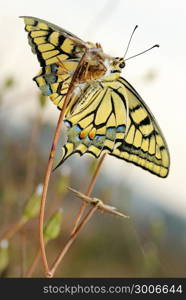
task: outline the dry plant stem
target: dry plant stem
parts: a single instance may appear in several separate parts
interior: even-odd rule
[[[45,272],[48,273],[49,271],[48,263],[46,255],[44,239],[43,233],[44,217],[45,206],[48,188],[50,178],[53,164],[54,156],[56,150],[56,146],[59,138],[61,125],[62,123],[66,107],[64,102],[64,104],[63,108],[61,111],[56,129],[55,134],[52,145],[50,155],[48,162],[46,173],[44,181],[43,190],[42,194],[40,210],[39,219],[39,237],[41,250],[43,263],[44,264]],[[65,101],[67,98],[66,96],[66,98]]]
[[[37,265],[41,255],[41,251],[39,247],[38,249],[35,256],[33,261],[28,270],[26,274],[26,277],[31,277]]]
[[[95,184],[100,170],[103,163],[104,159],[106,155],[106,154],[107,153],[103,154],[99,161],[95,171],[92,177],[87,189],[85,193],[86,196],[90,196],[90,194],[91,194]],[[85,202],[83,202],[80,208],[79,213],[75,221],[75,223],[71,233],[72,236],[74,232],[75,232],[77,227],[84,212],[86,207],[87,207],[87,203]]]
[[[94,205],[97,204],[98,210],[99,210],[103,213],[108,213],[113,215],[122,217],[123,218],[128,218],[130,217],[118,211],[115,207],[106,204],[105,205],[103,201],[98,198],[87,196],[84,194],[70,187],[67,188],[75,195],[75,196],[88,204]]]
[[[101,158],[98,163],[95,171],[92,177],[87,189],[86,194],[88,196],[90,195],[94,187],[95,183],[104,160],[106,154],[104,154]],[[35,269],[40,258],[41,253],[39,248],[33,261],[26,275],[26,277],[31,277]],[[70,237],[72,237],[77,229],[78,225],[86,207],[87,203],[85,202],[84,201],[80,209],[79,213],[72,231]],[[63,249],[63,254],[62,259],[71,245],[76,236],[75,237],[69,244],[69,240],[68,240]],[[61,261],[62,260],[59,260],[59,264]],[[60,258],[61,256],[61,255],[62,251],[60,254]],[[55,271],[55,270],[54,270],[53,275]],[[87,219],[86,223],[88,221]],[[58,267],[54,268],[56,269]]]
[[[79,69],[84,60],[86,55],[86,50],[84,54],[85,55],[83,55],[73,76],[72,79],[69,89],[65,98],[64,102],[58,121],[53,140],[49,158],[46,172],[44,182],[42,195],[41,200],[40,212],[39,219],[39,236],[41,251],[42,259],[46,274],[50,273],[49,272],[49,268],[47,259],[46,255],[44,239],[43,233],[44,217],[46,199],[47,195],[48,187],[53,165],[54,157],[56,150],[57,143],[60,135],[61,126],[63,121],[67,105],[72,92],[75,86],[77,75],[79,71]]]
[[[26,239],[25,230],[23,229],[20,235],[20,243],[21,247],[20,250],[20,277],[22,277],[23,278],[25,274],[25,269],[27,257],[26,258],[27,253],[26,248]]]
[[[22,218],[17,222],[17,223],[13,225],[4,233],[0,239],[0,243],[3,240],[8,240],[12,238],[22,227],[26,222],[26,220]]]
[[[70,237],[66,243],[64,247],[59,255],[52,266],[49,273],[47,277],[53,277],[54,274],[58,266],[67,252],[71,245],[74,241],[81,230],[86,224],[97,209],[97,205],[96,205],[91,208],[81,222],[77,227],[73,234]]]
[[[91,194],[93,189],[98,176],[100,170],[103,163],[104,159],[106,155],[106,152],[105,155],[104,153],[98,162],[98,164],[91,180],[89,184],[86,192],[85,195],[88,196]]]

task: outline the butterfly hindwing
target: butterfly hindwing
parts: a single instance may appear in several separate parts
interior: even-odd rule
[[[64,96],[67,94],[72,78],[71,74],[67,72],[67,73],[62,74],[60,68],[58,64],[53,64],[42,68],[41,72],[35,77],[33,79],[36,83],[40,89],[43,95],[48,96],[49,96],[53,103],[59,107],[57,108],[62,108]]]
[[[88,153],[98,158],[102,153],[106,152],[111,153],[115,146],[116,142],[123,140],[124,135],[126,128],[127,117],[126,113],[127,109],[127,105],[126,100],[122,94],[123,87],[116,81],[113,82],[89,85],[81,95],[79,104],[75,108],[66,118],[66,122],[70,127],[67,132],[68,139],[63,148],[63,156],[61,163],[74,153],[78,153],[81,155]]]

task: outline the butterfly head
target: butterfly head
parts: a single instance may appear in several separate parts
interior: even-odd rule
[[[114,57],[116,58],[106,59],[104,63],[107,70],[107,71],[104,76],[104,80],[115,80],[119,77],[121,73],[123,68],[125,67],[125,63],[124,58]]]
[[[124,58],[121,58],[117,57],[115,58],[114,58],[111,64],[111,66],[113,70],[112,69],[112,73],[117,73],[117,72],[121,73],[122,69],[125,67],[125,63]]]

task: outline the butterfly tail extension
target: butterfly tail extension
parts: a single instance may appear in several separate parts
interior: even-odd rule
[[[81,155],[83,155],[85,151],[86,153],[87,147],[86,143],[82,137],[82,129],[79,125],[75,125],[73,126],[71,122],[66,119],[65,122],[66,126],[68,126],[67,135],[68,136],[66,144],[62,147],[62,158],[54,170],[64,163],[64,161],[68,158],[73,154],[78,153]]]
[[[74,152],[74,147],[73,143],[66,143],[62,148],[62,157],[60,161],[53,170],[54,171],[66,161],[66,159],[70,157]]]

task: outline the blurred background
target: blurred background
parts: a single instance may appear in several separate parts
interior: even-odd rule
[[[126,162],[107,156],[92,194],[106,203],[116,207],[122,212],[130,216],[130,220],[99,213],[95,214],[70,250],[55,276],[73,277],[186,277],[186,193],[185,178],[186,150],[185,115],[186,110],[185,63],[186,43],[185,39],[186,17],[186,4],[184,0],[177,1],[119,0],[100,0],[39,1],[33,0],[29,2],[18,0],[10,6],[7,2],[0,0],[0,29],[1,33],[0,54],[0,126],[1,130],[0,149],[1,170],[0,175],[0,272],[3,277],[17,277],[24,276],[33,260],[38,248],[37,219],[25,212],[25,205],[35,195],[39,195],[38,186],[43,180],[52,139],[59,113],[55,106],[39,94],[38,89],[32,79],[38,73],[39,65],[28,44],[23,22],[18,16],[23,15],[39,17],[64,28],[87,41],[100,42],[106,54],[117,56],[123,56],[131,33],[135,25],[139,25],[129,50],[128,57],[146,49],[156,43],[160,44],[160,48],[128,61],[122,74],[139,92],[155,116],[167,140],[171,157],[171,166],[168,178],[162,179]],[[78,212],[80,201],[65,189],[67,185],[85,192],[96,164],[96,160],[86,155],[81,158],[77,155],[67,160],[63,166],[52,174],[48,195],[46,218],[50,217],[61,206],[63,210],[61,232],[47,247],[48,256],[51,263],[60,250],[72,227],[73,221]],[[27,220],[18,232],[7,239],[6,230],[13,230],[23,216],[27,215]],[[60,148],[65,140],[65,132],[61,137],[55,162],[60,160]],[[33,276],[41,276],[41,264],[38,264]]]

